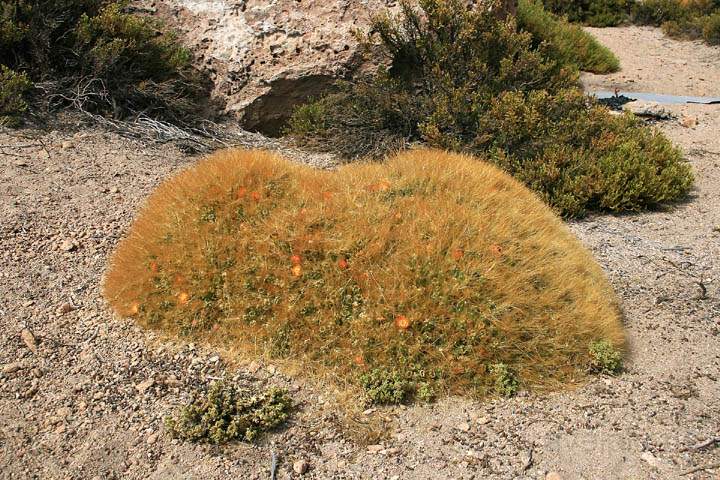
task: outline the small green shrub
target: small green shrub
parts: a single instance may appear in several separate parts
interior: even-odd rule
[[[10,69],[3,65],[0,65],[0,126],[16,126],[19,122],[19,116],[26,110],[27,105],[23,97],[24,93],[32,86],[24,73],[18,73]]]
[[[360,378],[360,384],[364,391],[367,399],[370,404],[381,405],[402,404],[409,399],[411,391],[411,384],[397,372],[378,368],[365,373]]]
[[[171,121],[188,121],[198,117],[204,107],[209,85],[192,66],[190,52],[179,46],[177,36],[153,19],[126,12],[123,2],[97,0],[0,0],[0,65],[27,74],[27,79],[34,83],[42,82],[47,95],[41,99],[53,105],[71,105],[95,113],[112,115],[120,118],[143,114]]]
[[[580,0],[576,1],[558,0],[543,0],[545,7],[553,13],[565,16],[572,22],[579,22],[590,26],[601,27],[615,26],[627,20],[632,0]]]
[[[292,407],[292,402],[286,390],[272,387],[259,394],[246,390],[242,390],[223,382],[214,382],[205,394],[201,395],[186,406],[174,417],[166,417],[165,422],[170,434],[177,438],[197,442],[205,442],[218,444],[236,440],[254,442],[262,433],[277,427],[286,421]]]
[[[682,1],[678,0],[647,0],[636,3],[633,8],[633,21],[638,24],[660,26],[668,36],[685,39],[704,39],[708,44],[715,45],[720,44],[720,2],[708,0]]]
[[[490,373],[495,377],[495,393],[505,397],[510,397],[517,393],[519,386],[519,381],[515,373],[504,363],[498,363],[490,366]]]
[[[517,19],[519,28],[531,33],[536,43],[545,41],[550,45],[549,54],[557,61],[562,64],[576,64],[581,70],[601,74],[609,73],[618,71],[620,67],[619,61],[611,51],[602,45],[591,35],[578,26],[569,23],[565,20],[557,17],[544,9],[541,2],[537,0],[519,0]]]
[[[713,14],[706,17],[703,22],[703,37],[705,41],[709,44],[714,45],[720,45],[720,12],[718,12]]]
[[[619,373],[622,369],[622,353],[615,348],[607,340],[600,340],[591,343],[589,347],[590,357],[591,361],[589,367],[591,371],[595,373],[610,374],[610,375]]]

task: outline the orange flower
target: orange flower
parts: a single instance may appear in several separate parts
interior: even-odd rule
[[[357,365],[362,367],[366,365],[365,364],[364,359],[362,355],[358,355],[354,357],[354,363]]]
[[[292,255],[291,257],[291,261],[293,265],[300,265],[301,263],[301,257],[298,255]]]
[[[458,261],[463,258],[464,254],[464,252],[462,249],[458,248],[459,249],[455,249],[452,253],[452,256],[454,260]]]
[[[302,269],[300,265],[294,265],[291,270],[294,277],[300,277],[302,273]]]
[[[251,198],[256,202],[259,202],[261,198],[261,194],[259,192],[255,191],[254,190],[251,194]]]
[[[151,261],[149,266],[152,273],[157,273],[159,269],[157,262],[153,261]]]
[[[494,244],[490,246],[490,248],[491,252],[496,256],[501,256],[503,252],[503,250],[501,246],[496,244]]]
[[[190,297],[188,293],[184,292],[181,292],[178,296],[178,300],[181,305],[184,305],[188,303]]]
[[[410,326],[410,321],[406,316],[402,315],[398,315],[395,319],[395,323],[396,327],[402,330],[407,330]]]
[[[346,259],[344,258],[340,258],[338,261],[338,267],[342,270],[344,270],[348,268],[348,263]]]
[[[138,314],[139,312],[139,303],[137,302],[133,302],[130,307],[130,315],[133,316]]]
[[[248,190],[244,187],[240,187],[237,191],[236,196],[237,199],[241,199],[242,198],[246,195],[247,191]]]
[[[333,194],[333,193],[329,191],[325,191],[324,193],[323,191],[323,199],[325,200],[329,200],[332,198]]]

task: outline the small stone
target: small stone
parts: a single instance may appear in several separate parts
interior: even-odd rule
[[[16,372],[24,368],[24,365],[20,362],[12,362],[14,363],[10,363],[3,366],[2,371],[5,374],[11,374]]]
[[[687,128],[691,128],[696,127],[698,123],[697,118],[689,116],[683,116],[683,117],[680,122],[683,127]]]
[[[23,341],[29,350],[31,350],[34,354],[38,353],[36,340],[32,332],[26,328],[21,331],[20,335]]]
[[[77,249],[77,244],[73,241],[70,239],[65,239],[60,245],[60,249],[66,252],[71,252]]]
[[[72,304],[66,302],[61,305],[59,311],[62,314],[66,314],[71,312],[74,310],[74,306],[73,308]]]
[[[158,439],[159,435],[157,432],[155,432],[148,436],[147,440],[146,441],[148,445],[152,445],[156,443]]]
[[[370,408],[363,411],[362,414],[367,416],[375,412],[377,410],[374,408]]]
[[[112,194],[116,194],[120,193],[120,191],[118,187],[113,187],[110,189],[110,193]]]
[[[253,361],[248,365],[247,370],[252,374],[253,374],[257,373],[260,368],[260,364],[258,362],[254,361]]]
[[[457,425],[456,424],[456,429],[465,432],[469,432],[471,427],[470,427],[469,423],[461,423]]]
[[[563,480],[561,476],[558,472],[550,472],[545,476],[545,480]]]
[[[650,452],[645,452],[641,454],[641,459],[653,467],[657,467],[658,465],[658,461],[656,457]]]
[[[71,141],[67,140],[61,143],[63,144],[61,145],[62,149],[70,149],[74,148],[74,144]]]
[[[211,357],[208,360],[209,363],[217,363],[220,359],[220,357],[216,355]]]
[[[383,445],[375,444],[373,445],[369,445],[367,448],[368,452],[373,453],[378,453],[384,449]]]
[[[490,423],[490,419],[487,417],[481,417],[477,420],[478,424],[483,425]]]
[[[309,463],[306,460],[302,459],[301,460],[295,461],[293,464],[293,471],[296,473],[301,475],[306,473],[307,472],[309,467]]]
[[[135,385],[136,390],[140,393],[143,394],[151,387],[153,386],[155,382],[153,378],[150,378],[146,380]]]

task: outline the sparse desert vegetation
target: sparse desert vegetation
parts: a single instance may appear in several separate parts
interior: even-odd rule
[[[568,62],[567,44],[556,41],[538,3],[520,2],[520,21],[546,34],[551,43],[533,44],[533,35],[516,30],[514,24],[500,21],[489,11],[463,9],[459,0],[424,0],[422,13],[406,2],[400,17],[379,17],[373,25],[390,60],[390,66],[376,76],[341,85],[340,91],[298,108],[290,122],[290,132],[303,146],[333,151],[349,157],[369,155],[379,157],[414,141],[433,146],[477,155],[501,167],[533,189],[560,214],[567,217],[583,216],[588,210],[613,211],[635,211],[683,198],[692,186],[692,173],[681,154],[664,136],[630,115],[617,117],[584,95],[578,87],[577,67]],[[567,40],[566,34],[558,33],[556,37]]]
[[[587,0],[572,2],[557,0],[543,0],[545,7],[555,13],[566,17],[569,21],[583,23],[590,26],[601,27],[615,26],[630,22],[642,25],[650,25],[662,27],[666,34],[674,38],[687,39],[702,39],[710,45],[720,45],[720,3],[716,0]]]
[[[437,151],[407,152],[382,164],[351,164],[331,173],[294,165],[269,153],[233,151],[214,155],[164,183],[150,199],[112,260],[105,284],[105,297],[121,316],[131,316],[146,327],[232,347],[250,355],[302,363],[301,372],[335,379],[343,385],[364,385],[372,403],[396,403],[412,398],[423,384],[439,394],[508,395],[518,389],[555,388],[578,381],[596,359],[587,346],[598,341],[620,353],[624,344],[619,309],[600,269],[555,216],[533,194],[499,170],[476,159]]]
[[[0,0],[0,328],[0,430],[0,479],[289,478],[475,478],[507,480],[710,478],[720,469],[720,442],[712,413],[720,410],[720,260],[720,112],[715,104],[623,104],[633,92],[720,96],[720,47],[713,47],[718,2],[709,0],[595,0],[568,2],[535,0],[303,1],[123,2],[87,0]],[[617,92],[605,105],[586,96],[587,92]]]

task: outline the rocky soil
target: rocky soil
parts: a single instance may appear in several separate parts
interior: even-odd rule
[[[596,216],[569,225],[602,264],[623,302],[631,351],[626,372],[615,378],[598,378],[573,391],[482,402],[453,398],[432,405],[375,410],[364,414],[368,420],[387,418],[385,439],[357,438],[339,418],[330,394],[278,373],[273,365],[248,364],[228,365],[223,352],[161,338],[112,315],[99,294],[107,258],[144,199],[161,180],[196,160],[170,145],[151,145],[94,128],[27,129],[0,133],[0,377],[0,479],[180,479],[270,478],[271,457],[279,460],[277,478],[349,478],[580,479],[714,479],[720,471],[720,113],[720,106],[671,106],[679,118],[658,124],[686,153],[695,170],[697,188],[687,202],[664,210],[634,215]],[[287,428],[270,435],[256,445],[236,444],[221,448],[182,443],[168,437],[161,419],[188,400],[193,389],[225,374],[249,385],[279,384],[290,388],[300,407]],[[633,27],[595,31],[619,55],[626,70],[609,79],[585,78],[602,88],[609,88],[623,75],[641,85],[640,71],[666,79],[661,84],[648,83],[640,89],[659,92],[720,95],[720,76],[708,64],[720,65],[720,48],[668,40],[653,30]],[[705,85],[688,78],[689,72],[707,72]],[[248,142],[279,147],[252,136]],[[679,81],[677,92],[667,86]]]
[[[138,0],[132,3],[144,11],[153,13],[183,33],[184,40],[196,54],[199,64],[209,72],[215,85],[214,96],[226,103],[226,111],[238,117],[245,128],[275,136],[295,105],[327,91],[337,79],[349,77],[369,65],[364,62],[361,48],[354,32],[366,30],[371,14],[397,6],[396,2],[388,0],[275,0],[271,2],[263,0]]]

